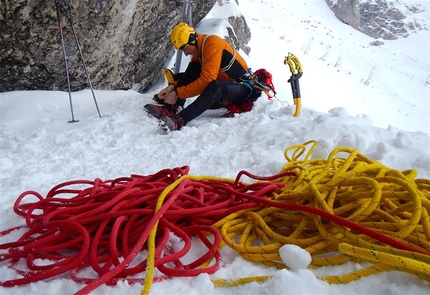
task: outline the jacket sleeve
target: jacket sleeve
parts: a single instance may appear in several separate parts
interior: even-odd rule
[[[179,97],[179,98],[183,99],[195,96],[201,94],[210,82],[217,79],[220,68],[222,55],[223,51],[228,43],[219,37],[217,36],[210,36],[206,39],[204,47],[201,53],[202,57],[201,58],[202,64],[201,73],[199,77],[194,81],[186,86],[178,87],[176,91]]]

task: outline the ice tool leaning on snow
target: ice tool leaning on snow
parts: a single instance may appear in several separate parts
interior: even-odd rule
[[[262,91],[252,86],[250,78],[254,76],[249,70],[247,63],[235,48],[227,41],[215,35],[197,34],[194,28],[185,23],[180,23],[172,30],[171,41],[176,50],[182,50],[186,56],[192,55],[192,59],[184,72],[175,74],[164,68],[163,73],[167,77],[169,85],[153,98],[161,105],[149,104],[144,106],[147,112],[160,120],[160,124],[164,130],[178,130],[209,109],[228,108],[231,113],[251,110],[253,103]],[[198,96],[193,102],[184,108],[185,99]],[[178,112],[181,107],[182,111]]]
[[[294,103],[296,107],[295,114],[294,112],[294,117],[296,117],[300,114],[301,108],[301,98],[299,80],[303,73],[301,64],[299,60],[294,54],[290,53],[289,53],[287,57],[285,57],[284,64],[285,64],[289,66],[291,72],[291,76],[288,82],[291,83],[291,87],[293,96]]]

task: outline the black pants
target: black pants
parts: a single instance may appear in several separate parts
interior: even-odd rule
[[[194,102],[184,108],[179,114],[184,120],[187,123],[200,115],[209,109],[213,109],[225,107],[225,101],[229,102],[240,103],[246,100],[252,90],[247,86],[241,83],[233,81],[213,80],[215,81],[210,82],[203,92],[198,96]],[[185,72],[176,74],[174,78],[178,80],[178,87],[187,85],[195,80],[199,77],[201,68],[200,63],[190,63]],[[178,104],[183,104],[186,100],[178,100]]]

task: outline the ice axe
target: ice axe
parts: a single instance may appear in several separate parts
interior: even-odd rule
[[[289,66],[291,72],[291,76],[289,80],[287,81],[292,84],[291,85],[292,92],[294,103],[296,107],[295,114],[294,112],[294,117],[296,117],[300,114],[301,108],[301,98],[299,80],[303,73],[300,61],[299,60],[294,54],[290,53],[285,57],[284,64],[285,64]]]
[[[170,69],[166,68],[162,68],[161,71],[164,76],[166,79],[168,84],[174,84],[175,80],[173,71]],[[158,95],[159,94],[155,94],[153,98],[154,101],[160,104],[163,104],[164,102],[164,100],[159,98]]]

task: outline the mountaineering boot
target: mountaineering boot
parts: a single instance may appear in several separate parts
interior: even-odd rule
[[[180,130],[184,125],[185,127],[186,123],[183,119],[179,114],[176,114],[172,116],[163,116],[159,118],[160,120],[160,125],[165,131],[169,130],[171,131]]]
[[[161,105],[147,104],[144,107],[147,112],[148,113],[153,116],[159,119],[163,116],[169,116],[167,117],[173,116],[177,113],[178,109],[178,105],[168,105],[168,104],[160,106]]]

